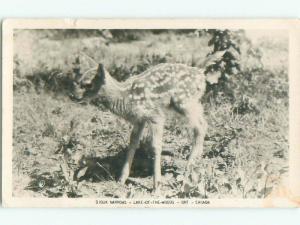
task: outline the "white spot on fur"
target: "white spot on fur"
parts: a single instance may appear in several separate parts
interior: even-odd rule
[[[179,99],[184,99],[186,96],[186,94],[184,93],[178,96]]]
[[[135,95],[133,97],[134,100],[140,100],[141,98],[141,96]]]
[[[142,88],[146,85],[144,83],[140,83],[138,86],[138,87]]]

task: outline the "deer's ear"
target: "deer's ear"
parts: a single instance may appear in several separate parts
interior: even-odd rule
[[[97,80],[99,80],[101,84],[104,84],[105,82],[105,76],[106,76],[104,67],[102,63],[101,62],[98,66],[97,73]]]

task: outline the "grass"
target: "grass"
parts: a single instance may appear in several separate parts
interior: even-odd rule
[[[177,62],[195,66],[199,65],[211,49],[207,45],[210,36],[196,37],[186,33],[165,32],[157,34],[151,33],[134,36],[134,41],[108,41],[104,38],[93,35],[80,39],[72,36],[65,39],[58,35],[54,37],[50,31],[18,30],[15,35],[14,99],[13,156],[13,196],[50,197],[110,197],[143,198],[154,197],[151,192],[152,180],[152,154],[147,149],[146,144],[147,140],[146,133],[133,165],[130,182],[126,185],[118,185],[115,181],[124,162],[124,157],[131,126],[127,123],[104,109],[100,104],[98,108],[93,104],[83,105],[70,101],[59,82],[64,78],[70,76],[76,56],[83,52],[98,62],[102,62],[116,79],[123,80],[161,62]],[[224,101],[221,95],[218,99],[205,98],[205,112],[209,127],[205,142],[205,152],[193,169],[189,180],[184,180],[182,174],[190,149],[190,134],[184,123],[176,119],[168,121],[165,128],[162,160],[163,174],[162,196],[169,198],[195,197],[204,198],[265,198],[279,185],[283,176],[287,176],[288,144],[288,118],[287,41],[279,39],[275,41],[265,36],[257,45],[262,55],[262,68],[258,68],[258,59],[249,53],[250,48],[256,49],[256,46],[246,46],[242,48],[241,63],[244,74],[233,78],[237,99],[233,102]],[[66,181],[61,169],[64,156],[67,156],[68,165],[74,170],[87,165],[87,170],[79,170],[75,176],[80,180],[78,189],[72,189]],[[94,65],[91,60],[81,60],[81,70],[84,71]],[[59,35],[58,31],[52,32]]]

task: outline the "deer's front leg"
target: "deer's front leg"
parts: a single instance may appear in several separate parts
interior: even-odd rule
[[[136,123],[133,128],[132,132],[130,136],[130,143],[128,147],[128,150],[125,163],[122,170],[121,175],[119,179],[119,182],[123,184],[125,183],[130,173],[130,170],[135,153],[136,149],[138,148],[144,126],[144,123],[140,122],[142,123]]]
[[[152,146],[154,153],[154,177],[153,190],[156,191],[157,191],[161,182],[161,160],[162,144],[163,132],[164,120],[162,119],[160,119],[151,125],[152,137]]]

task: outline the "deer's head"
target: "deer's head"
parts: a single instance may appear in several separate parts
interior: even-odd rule
[[[73,88],[71,96],[72,98],[77,100],[90,99],[95,97],[100,94],[101,89],[102,89],[106,82],[106,75],[107,71],[104,68],[103,64],[99,64],[97,69],[92,69],[90,70],[81,77],[78,81],[74,81],[73,84]]]

